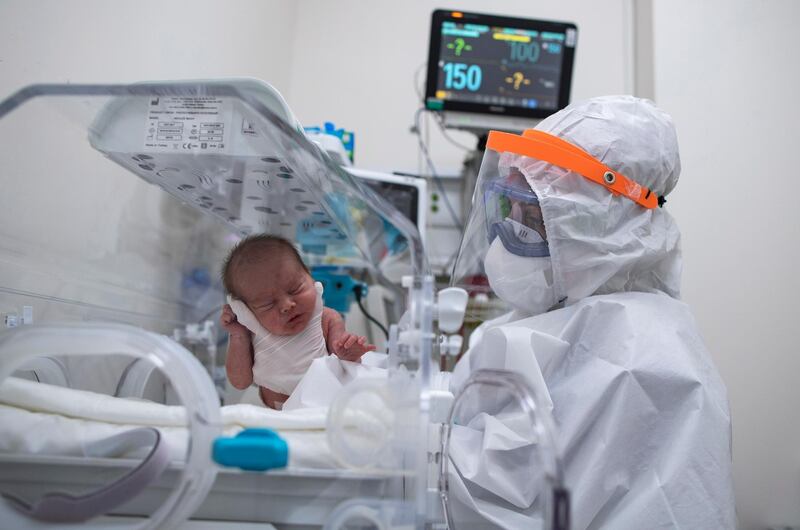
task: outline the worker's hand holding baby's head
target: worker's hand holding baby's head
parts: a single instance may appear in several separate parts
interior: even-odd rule
[[[223,308],[220,320],[221,325],[232,338],[234,337],[245,338],[249,341],[251,338],[251,333],[245,326],[238,322],[236,315],[229,304],[225,304]]]

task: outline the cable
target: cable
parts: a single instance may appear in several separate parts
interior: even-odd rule
[[[356,299],[358,306],[366,318],[371,322],[378,326],[385,335],[387,340],[389,340],[389,333],[386,327],[381,324],[378,320],[368,313],[362,304],[361,297],[362,299],[362,290],[360,285],[356,285],[353,289]]]
[[[418,97],[420,102],[422,102],[424,98],[424,94],[419,82],[418,83],[419,74],[423,68],[427,66],[427,62],[425,61],[416,68],[413,78],[414,89]]]
[[[444,124],[444,120],[441,112],[430,111],[427,109],[425,110],[433,115],[443,137],[450,143],[460,149],[466,152],[471,152],[475,149],[466,146],[453,139],[446,130]]]
[[[427,111],[424,107],[417,110],[414,117],[414,130],[417,136],[419,147],[429,167],[431,174],[433,180],[439,190],[445,204],[459,233],[461,239],[464,235],[464,227],[462,222],[456,214],[449,200],[446,192],[440,178],[437,173],[422,137],[419,118],[422,112]],[[452,263],[456,260],[460,250],[460,245],[453,254],[448,259],[443,270],[449,269]]]
[[[441,112],[430,111],[435,117],[439,128],[444,138],[453,145],[467,152],[473,151],[473,149],[460,143],[452,138],[446,131],[443,120],[443,116]],[[419,81],[419,73],[427,66],[427,62],[423,62],[416,68],[413,78],[413,83],[415,92],[419,100],[422,104],[424,109],[424,88]],[[423,110],[428,111],[428,108]]]
[[[442,184],[441,179],[438,175],[428,151],[427,147],[423,141],[419,121],[419,117],[426,109],[420,108],[415,112],[414,121],[414,127],[418,139],[418,143],[431,173],[431,176],[438,188],[445,204],[459,233],[463,236],[463,230],[462,223],[452,206]]]

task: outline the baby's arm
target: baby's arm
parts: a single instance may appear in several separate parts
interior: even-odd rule
[[[230,306],[226,304],[223,309],[220,319],[222,326],[229,334],[229,338],[226,361],[226,371],[228,379],[235,388],[242,390],[250,386],[253,382],[253,359],[252,340],[250,331],[238,322]]]
[[[332,309],[325,307],[322,314],[322,327],[325,338],[328,351],[337,355],[340,359],[360,362],[360,358],[368,351],[372,351],[376,349],[375,345],[367,344],[366,337],[355,335],[347,332],[344,325],[344,320],[338,312]]]

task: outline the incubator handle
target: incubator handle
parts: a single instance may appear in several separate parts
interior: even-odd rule
[[[468,294],[464,289],[456,287],[449,287],[438,292],[438,311],[439,329],[447,333],[457,333],[462,326],[468,300]]]
[[[108,512],[132,498],[158,479],[169,463],[169,447],[162,440],[160,432],[154,428],[138,428],[96,442],[87,449],[91,456],[106,456],[117,453],[124,453],[136,448],[152,444],[150,452],[138,466],[111,484],[84,495],[72,495],[60,492],[47,493],[37,502],[30,504],[15,496],[7,493],[0,494],[17,510],[32,518],[47,522],[63,522],[67,523],[84,522],[94,517]]]

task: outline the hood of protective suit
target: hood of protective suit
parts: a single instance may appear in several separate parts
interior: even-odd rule
[[[629,291],[662,291],[675,298],[679,297],[681,264],[679,231],[674,220],[664,208],[647,209],[624,196],[612,194],[602,186],[574,172],[562,169],[542,161],[508,152],[500,154],[500,169],[515,167],[522,173],[539,199],[549,243],[556,299],[568,305],[590,295]],[[677,137],[671,118],[648,101],[630,96],[610,96],[596,98],[574,104],[542,121],[536,128],[574,144],[610,167],[660,196],[666,196],[676,185],[680,171]]]

